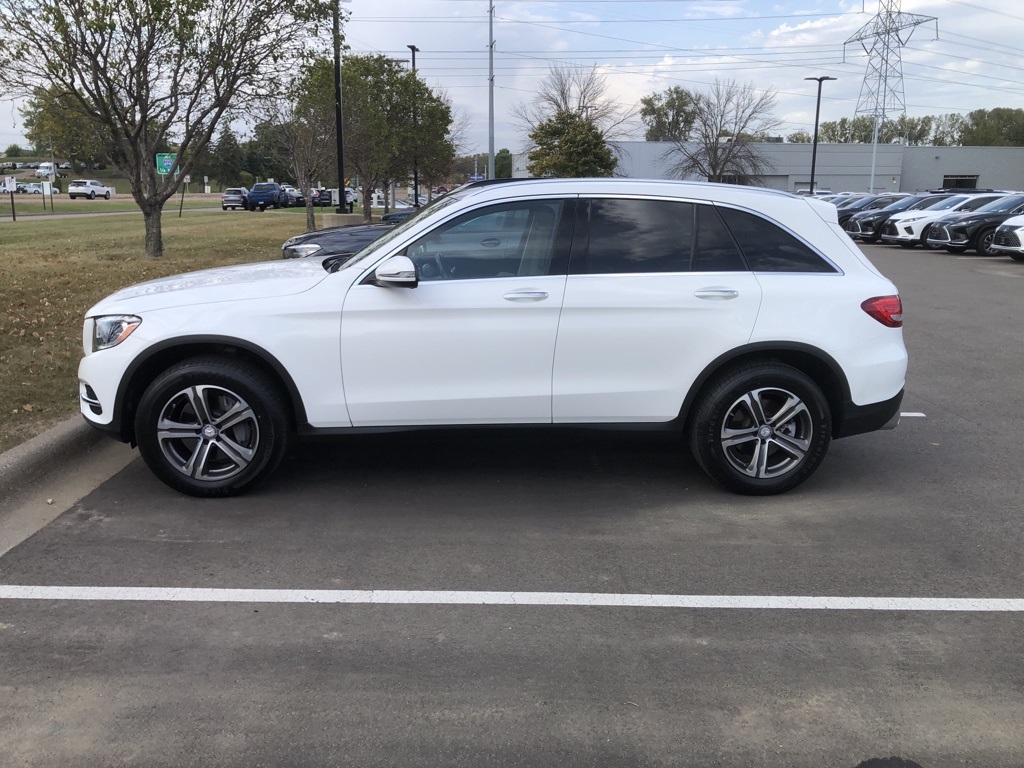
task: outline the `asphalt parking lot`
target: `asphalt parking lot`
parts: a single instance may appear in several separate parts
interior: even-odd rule
[[[1020,314],[1024,263],[868,245],[865,250],[903,294],[911,369],[899,429],[835,441],[823,468],[795,492],[764,500],[728,495],[704,476],[679,441],[669,436],[504,430],[364,436],[302,446],[291,454],[267,488],[229,501],[177,496],[136,460],[0,559],[0,585],[98,589],[39,591],[35,599],[0,599],[0,764],[16,766],[717,766],[851,768],[872,758],[900,757],[892,766],[1024,765],[1024,533],[1020,433],[1024,420],[1024,360]]]

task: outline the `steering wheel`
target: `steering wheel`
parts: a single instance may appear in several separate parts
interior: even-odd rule
[[[448,279],[449,273],[442,252],[427,253],[424,247],[417,248],[418,253],[413,258],[415,264],[421,280],[430,281]]]

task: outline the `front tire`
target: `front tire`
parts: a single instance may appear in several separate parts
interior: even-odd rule
[[[699,464],[718,483],[735,492],[747,495],[771,495],[788,491],[803,482],[814,473],[824,458],[830,443],[832,426],[829,405],[820,388],[810,377],[795,368],[775,361],[761,360],[728,370],[711,380],[696,401],[690,434],[691,451]]]
[[[135,421],[136,438],[141,455],[154,474],[167,485],[186,494],[199,497],[223,497],[233,495],[266,480],[278,465],[286,452],[290,435],[289,422],[283,398],[276,383],[263,371],[247,362],[215,357],[196,357],[174,365],[154,380],[146,390],[140,402]]]
[[[1000,254],[992,249],[995,232],[995,227],[989,227],[978,233],[975,243],[975,249],[978,254],[984,256],[998,256]]]
[[[88,199],[93,200],[95,199],[96,195],[94,191],[90,191],[88,195]]]
[[[105,200],[109,200],[110,198],[110,193],[108,190],[106,193],[105,191],[104,198]]]

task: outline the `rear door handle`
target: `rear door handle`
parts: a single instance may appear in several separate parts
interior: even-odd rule
[[[738,290],[726,288],[706,288],[695,291],[694,296],[701,299],[722,300],[728,300],[737,298],[740,295]]]
[[[504,294],[503,299],[510,301],[541,301],[548,298],[549,294],[544,291],[518,291]]]

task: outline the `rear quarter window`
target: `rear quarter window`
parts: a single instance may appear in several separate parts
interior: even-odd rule
[[[721,207],[719,211],[752,271],[759,272],[836,273],[836,269],[811,248],[773,222],[760,216],[736,209]]]

